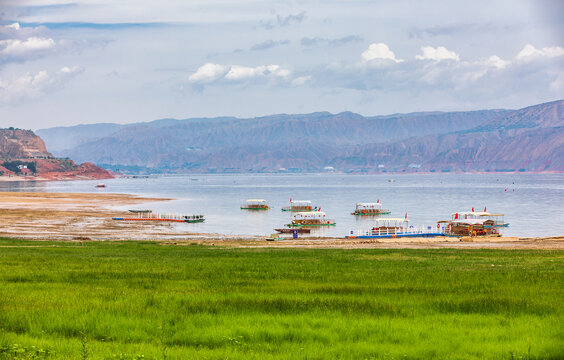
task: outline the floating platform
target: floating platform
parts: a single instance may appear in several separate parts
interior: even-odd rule
[[[423,237],[429,237],[448,236],[443,233],[438,232],[436,233],[411,233],[407,232],[409,233],[401,233],[374,235],[361,235],[357,236],[351,235],[344,237],[347,238],[369,239],[380,238],[390,238]]]

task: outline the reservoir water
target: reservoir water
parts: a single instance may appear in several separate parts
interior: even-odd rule
[[[564,235],[564,174],[408,174],[356,175],[330,174],[250,174],[163,176],[144,178],[120,178],[103,181],[108,186],[104,189],[94,188],[98,181],[24,182],[0,183],[0,191],[77,192],[100,192],[132,194],[153,197],[167,197],[175,200],[164,202],[155,202],[134,206],[138,209],[147,208],[157,212],[191,214],[205,214],[206,222],[199,224],[176,224],[181,229],[187,231],[236,235],[263,235],[273,233],[273,228],[279,228],[290,222],[292,213],[281,211],[281,207],[289,205],[289,200],[310,200],[331,218],[336,220],[336,226],[315,230],[312,234],[324,236],[345,236],[350,230],[367,229],[374,225],[373,217],[359,217],[351,215],[357,202],[381,202],[384,208],[390,209],[392,213],[384,217],[403,217],[407,214],[410,225],[436,226],[436,221],[450,219],[451,213],[472,210],[481,211],[486,207],[489,212],[505,214],[505,221],[511,224],[502,234],[509,236],[531,237]],[[272,209],[267,211],[246,211],[239,208],[249,198],[265,198]]]

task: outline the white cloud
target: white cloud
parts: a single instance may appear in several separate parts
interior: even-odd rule
[[[504,69],[505,68],[511,64],[511,62],[502,59],[498,56],[496,55],[492,55],[486,60],[482,63],[488,66],[493,67],[500,69]]]
[[[564,56],[564,48],[559,46],[549,47],[545,47],[541,49],[536,49],[532,44],[526,44],[524,48],[517,54],[516,59],[522,61],[531,61],[540,58],[545,57],[552,58],[557,57]]]
[[[210,63],[206,63],[206,64],[202,66],[193,74],[189,76],[188,81],[195,83],[202,83],[200,84],[210,83],[219,79],[223,77],[229,71],[229,67],[223,65]]]
[[[13,103],[38,98],[44,95],[48,92],[55,90],[61,87],[67,82],[82,71],[81,68],[76,67],[64,67],[55,72],[51,73],[46,70],[42,70],[34,74],[27,73],[17,78],[8,80],[0,79],[0,100],[4,103]]]
[[[222,80],[233,82],[237,82],[260,78],[286,78],[290,76],[291,72],[290,70],[282,68],[278,65],[263,65],[255,67],[251,67],[236,65],[226,65],[207,63],[199,68],[195,73],[191,74],[188,79],[191,83],[206,84]]]
[[[290,70],[280,68],[280,66],[276,65],[260,66],[254,67],[249,67],[233,65],[225,76],[225,80],[238,81],[245,80],[263,76],[286,77],[290,75]]]
[[[364,51],[361,55],[362,59],[366,62],[374,60],[390,60],[398,63],[404,61],[401,59],[396,59],[395,55],[389,48],[385,43],[373,43],[369,45],[368,49]]]
[[[12,29],[19,30],[20,28],[20,24],[17,22],[15,22],[15,23],[3,26],[8,29]]]
[[[436,61],[447,60],[452,60],[459,61],[460,59],[458,54],[445,48],[445,47],[441,46],[434,48],[431,46],[423,46],[421,48],[423,55],[416,55],[415,59],[422,60],[432,60]]]
[[[25,40],[13,39],[4,40],[0,40],[0,54],[5,56],[14,57],[21,57],[30,54],[45,51],[53,48],[56,46],[54,39],[48,38],[30,37]]]

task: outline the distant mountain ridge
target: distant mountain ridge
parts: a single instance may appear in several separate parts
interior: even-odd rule
[[[154,172],[270,172],[286,169],[293,171],[320,171],[327,167],[346,172],[411,171],[564,171],[562,147],[564,114],[564,101],[560,100],[516,110],[490,110],[459,112],[435,112],[366,117],[350,112],[335,114],[325,112],[291,115],[283,114],[247,119],[229,117],[208,119],[204,118],[179,120],[165,119],[128,125],[108,124],[81,125],[72,127],[37,130],[56,155],[71,157],[80,161],[89,161],[115,169]]]

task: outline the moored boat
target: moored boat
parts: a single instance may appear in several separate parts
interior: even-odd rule
[[[390,214],[390,210],[382,208],[382,204],[378,202],[374,203],[357,203],[356,206],[355,211],[351,213],[351,215],[362,216],[376,216],[381,215]]]
[[[409,229],[408,222],[407,218],[380,218],[375,220],[376,222],[375,226],[371,230],[372,234],[376,235],[387,234],[396,234],[400,232],[404,232]]]
[[[248,199],[245,204],[244,204],[239,207],[243,210],[269,210],[270,208],[267,204],[266,200],[262,199]]]
[[[99,183],[94,187],[99,188],[104,188],[107,186],[103,183]]]
[[[472,209],[472,211],[464,212],[459,212],[451,214],[451,221],[460,220],[476,219],[485,220],[492,220],[493,224],[488,223],[487,227],[488,226],[498,227],[508,227],[510,223],[506,223],[504,219],[504,214],[496,213],[491,213],[486,211],[485,207],[483,212],[477,212]]]
[[[190,215],[168,214],[164,214],[154,213],[150,210],[128,210],[136,215],[129,217],[113,217],[112,220],[127,221],[157,221],[174,222],[195,223],[204,222],[205,220],[204,215]]]
[[[501,236],[496,228],[494,224],[494,220],[482,218],[483,219],[468,218],[466,219],[460,219],[445,221],[438,221],[438,228],[442,225],[442,229],[446,235],[453,236]]]
[[[376,223],[374,227],[368,230],[351,230],[346,238],[394,238],[417,237],[427,237],[444,236],[444,233],[430,226],[410,226],[407,218],[382,218],[376,219]]]
[[[282,211],[303,212],[308,212],[317,210],[317,207],[312,207],[311,202],[312,201],[306,200],[294,200],[290,199],[290,205],[282,208]]]
[[[333,226],[336,224],[335,220],[330,219],[326,219],[326,213],[319,211],[314,211],[312,212],[299,212],[294,215],[291,223],[286,225],[288,227],[302,227],[325,226]]]

